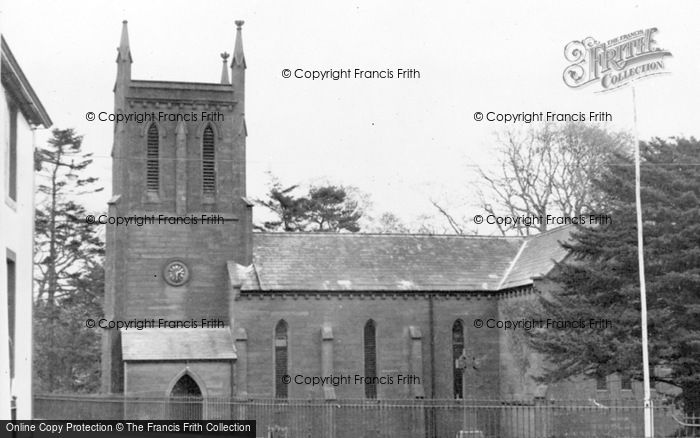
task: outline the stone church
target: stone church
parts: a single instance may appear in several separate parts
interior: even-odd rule
[[[152,321],[147,328],[103,329],[102,391],[147,397],[195,396],[204,398],[375,399],[431,398],[440,399],[470,398],[485,399],[529,398],[542,396],[532,377],[541,367],[540,359],[526,350],[512,332],[486,327],[489,320],[506,320],[510,311],[550,287],[544,276],[566,255],[559,242],[569,236],[566,227],[532,237],[494,237],[439,235],[320,233],[253,233],[253,204],[246,196],[245,60],[241,32],[243,22],[238,20],[233,55],[222,54],[223,68],[219,82],[195,83],[138,80],[131,77],[132,55],[125,21],[117,57],[114,113],[147,113],[155,115],[142,123],[115,123],[113,150],[113,196],[109,202],[110,217],[153,217],[155,222],[139,226],[106,226],[106,321]],[[158,218],[214,218],[215,223],[159,223]],[[313,384],[313,377],[348,377],[341,385]]]

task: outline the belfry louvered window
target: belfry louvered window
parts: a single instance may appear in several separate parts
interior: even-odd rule
[[[203,194],[214,195],[216,188],[215,152],[215,136],[212,128],[209,124],[203,132],[202,153],[202,174]]]
[[[461,320],[457,320],[453,325],[452,330],[452,355],[453,363],[452,361],[453,369],[453,397],[456,399],[464,399],[463,386],[463,379],[464,375],[463,370],[459,365],[459,361],[463,356],[465,346],[464,331],[464,326]]]
[[[152,124],[149,128],[147,134],[147,172],[146,179],[147,191],[157,193],[159,189],[159,133],[156,125]]]
[[[288,386],[289,382],[285,382],[284,378],[288,373],[288,348],[287,344],[288,332],[288,328],[287,324],[284,320],[280,320],[275,327],[274,352],[275,368],[275,397],[280,398],[288,398]]]
[[[364,344],[365,394],[366,398],[377,399],[377,367],[376,344],[376,327],[374,321],[370,319],[365,325],[364,330]]]

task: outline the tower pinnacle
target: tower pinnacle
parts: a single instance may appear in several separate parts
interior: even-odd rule
[[[120,44],[118,48],[118,53],[117,62],[124,61],[128,60],[129,64],[133,62],[131,55],[128,34],[127,20],[123,20],[122,24],[122,31],[121,35]]]
[[[221,76],[221,84],[229,84],[229,77],[228,73],[227,60],[230,56],[229,53],[225,52],[221,53],[222,63],[223,61]]]
[[[231,68],[235,68],[236,66],[241,67],[245,69],[246,65],[244,56],[242,38],[242,28],[244,21],[240,20],[236,20],[235,23],[237,27],[235,45],[232,62],[231,64]]]

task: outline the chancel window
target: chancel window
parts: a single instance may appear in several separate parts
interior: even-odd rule
[[[376,344],[376,327],[374,321],[370,319],[365,325],[364,330],[364,348],[365,382],[365,394],[366,398],[377,398],[377,367]]]
[[[452,356],[453,360],[452,364],[453,370],[453,395],[455,399],[464,399],[463,388],[463,379],[464,377],[463,370],[460,366],[460,359],[463,359],[463,355],[465,347],[464,332],[464,326],[462,321],[458,320],[453,324],[452,331]]]
[[[288,386],[289,382],[285,382],[283,378],[288,374],[288,328],[287,324],[284,320],[280,320],[275,328],[274,350],[275,356],[275,396],[278,398],[288,398]]]

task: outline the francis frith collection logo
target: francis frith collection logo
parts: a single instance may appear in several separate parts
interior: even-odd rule
[[[622,35],[604,42],[600,42],[591,37],[572,41],[565,46],[565,59],[572,63],[564,70],[563,79],[566,85],[572,88],[579,88],[587,85],[598,84],[601,88],[598,92],[610,91],[628,84],[632,81],[653,75],[667,73],[663,57],[672,56],[671,52],[658,47],[654,38],[658,28],[649,28]]]

